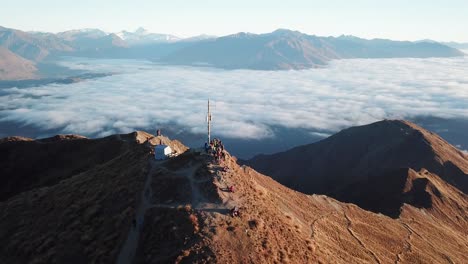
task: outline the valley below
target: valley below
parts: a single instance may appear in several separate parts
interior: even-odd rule
[[[58,79],[0,82],[0,136],[18,135],[36,138],[50,136],[60,133],[77,133],[91,137],[130,132],[137,129],[152,131],[160,128],[168,136],[179,138],[191,146],[198,146],[203,141],[206,100],[210,98],[214,107],[213,125],[216,135],[224,138],[234,155],[244,159],[263,153],[267,154],[286,150],[298,145],[315,142],[349,126],[362,124],[383,119],[405,118],[436,132],[462,150],[468,150],[468,140],[465,135],[468,124],[468,96],[467,57],[416,59],[355,59],[334,61],[324,68],[292,71],[225,70],[205,67],[169,66],[141,60],[91,59],[71,57],[64,57],[56,62],[59,67],[78,74]]]

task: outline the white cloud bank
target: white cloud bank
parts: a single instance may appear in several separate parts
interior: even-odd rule
[[[63,133],[76,133],[88,135],[103,135],[126,132],[142,127],[151,128],[158,123],[174,123],[198,132],[205,132],[206,99],[211,98],[214,102],[214,130],[217,135],[244,138],[263,138],[272,136],[271,124],[295,128],[303,128],[329,133],[350,126],[368,123],[386,118],[402,118],[423,115],[430,115],[447,118],[454,117],[468,118],[468,56],[459,58],[429,59],[358,59],[333,61],[327,68],[296,71],[280,71],[222,70],[203,68],[160,66],[141,61],[69,59],[62,63],[67,66],[95,71],[116,72],[116,75],[72,84],[55,84],[38,87],[20,89],[14,88],[3,90],[7,93],[0,97],[0,121],[12,121],[35,125],[45,129],[64,128]]]

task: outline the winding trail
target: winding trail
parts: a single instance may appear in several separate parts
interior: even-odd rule
[[[318,251],[319,250],[319,246],[316,240],[316,232],[315,227],[316,229],[316,224],[321,220],[333,215],[337,215],[336,214],[335,212],[331,212],[315,219],[314,219],[310,225],[311,229],[311,233],[310,240],[312,248],[313,246],[313,251],[314,253]],[[313,244],[311,243],[314,242]]]
[[[313,220],[313,222],[311,224],[311,239],[314,240],[315,238],[315,224],[319,221],[328,217],[332,215],[336,215],[335,211],[330,213],[326,214]]]
[[[154,170],[160,162],[150,160],[151,167],[146,177],[144,188],[141,194],[140,204],[138,205],[135,217],[135,219],[137,222],[137,226],[135,227],[132,225],[130,228],[126,241],[121,249],[116,262],[118,264],[123,264],[132,263],[136,253],[140,236],[140,232],[142,227],[144,223],[144,217],[147,210],[152,207],[150,202],[152,197],[151,182],[152,178],[151,176],[154,172]]]
[[[148,209],[155,208],[163,208],[176,209],[181,206],[185,206],[187,203],[163,203],[151,203],[153,195],[151,185],[152,177],[155,173],[155,170],[165,161],[160,161],[150,160],[150,169],[146,177],[144,188],[141,194],[140,204],[138,205],[135,217],[137,221],[137,228],[131,226],[127,238],[118,255],[116,263],[119,264],[128,264],[133,263],[136,253],[141,234],[140,233],[144,223],[145,214]],[[205,198],[196,184],[212,181],[212,179],[196,180],[195,177],[196,173],[203,164],[195,164],[192,160],[187,167],[174,171],[176,175],[170,176],[177,178],[183,177],[188,178],[192,192],[191,203],[193,210],[200,210],[209,213],[221,213],[226,214],[229,210],[225,204],[214,203]]]
[[[351,220],[344,211],[343,213],[345,218],[346,218],[347,222],[347,229],[351,236],[356,239],[357,242],[373,257],[376,262],[377,263],[381,264],[381,263],[380,259],[376,256],[374,252],[367,248],[365,244],[359,239],[351,228],[352,221]]]
[[[413,234],[413,230],[410,228],[408,224],[404,223],[402,223],[402,224],[408,232],[408,234],[405,240],[406,244],[403,248],[397,255],[397,259],[395,260],[395,264],[400,263],[402,260],[402,256],[407,253],[412,251],[412,245],[410,241]]]
[[[201,202],[205,201],[204,197],[202,196],[200,191],[198,187],[196,185],[194,177],[196,173],[196,172],[201,166],[202,165],[194,166],[192,161],[189,168],[177,171],[177,175],[184,176],[189,180],[189,183],[192,191],[192,195],[191,200],[192,208],[194,208]]]

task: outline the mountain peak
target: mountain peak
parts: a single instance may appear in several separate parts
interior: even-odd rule
[[[282,28],[279,28],[269,34],[276,35],[302,35],[303,33],[299,31],[295,30],[286,29]]]
[[[401,171],[402,167],[419,172],[424,169],[437,176],[454,188],[464,193],[468,193],[468,156],[435,134],[411,122],[403,120],[384,120],[367,125],[348,128],[319,142],[294,148],[284,152],[271,155],[264,155],[255,157],[246,163],[289,187],[307,193],[317,193],[329,195],[343,201],[355,203],[367,209],[388,214],[392,216],[398,216],[399,209],[404,201],[402,195],[409,170]],[[394,198],[375,199],[379,196],[385,194]],[[359,195],[354,191],[359,189]]]
[[[138,27],[134,32],[134,33],[139,34],[147,34],[148,32],[145,28],[141,27]]]
[[[239,32],[234,34],[226,36],[224,37],[237,38],[250,38],[256,36],[256,34],[248,32]]]
[[[400,134],[405,133],[403,134],[407,135],[408,131],[414,131],[418,132],[420,136],[419,139],[430,145],[432,152],[436,155],[438,160],[442,163],[451,161],[455,163],[462,168],[465,173],[468,173],[468,167],[465,163],[467,162],[467,158],[465,154],[461,151],[453,146],[438,135],[437,134],[427,130],[416,124],[410,121],[404,120],[386,120],[374,123],[375,125],[383,124],[397,126],[401,127]]]
[[[124,40],[130,45],[143,45],[155,43],[167,43],[179,41],[181,39],[178,37],[173,35],[167,34],[152,33],[142,27],[138,27],[134,32],[124,31],[126,30],[116,33],[120,38]]]
[[[352,35],[347,35],[341,34],[343,35],[338,36],[338,39],[347,40],[362,40],[362,38]]]
[[[108,34],[107,33],[99,29],[91,28],[85,28],[81,29],[74,29],[66,31],[60,32],[59,31],[58,35],[65,34],[63,35],[85,34],[91,34],[100,36],[104,36]]]

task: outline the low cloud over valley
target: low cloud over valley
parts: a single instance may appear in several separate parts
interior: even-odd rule
[[[172,124],[186,128],[195,133],[205,132],[206,99],[210,98],[214,105],[214,130],[217,135],[234,138],[259,139],[274,137],[272,126],[283,126],[289,128],[302,128],[325,135],[349,126],[368,123],[386,118],[405,118],[430,115],[445,118],[468,118],[468,57],[455,58],[419,59],[362,59],[338,60],[323,68],[295,71],[222,70],[209,68],[182,67],[155,65],[149,62],[124,60],[93,60],[69,58],[61,63],[71,68],[88,70],[94,72],[111,72],[115,75],[69,84],[56,84],[27,88],[4,88],[0,94],[0,122],[16,122],[45,129],[58,129],[62,132],[98,136],[132,131],[137,128],[153,128],[161,124]]]

